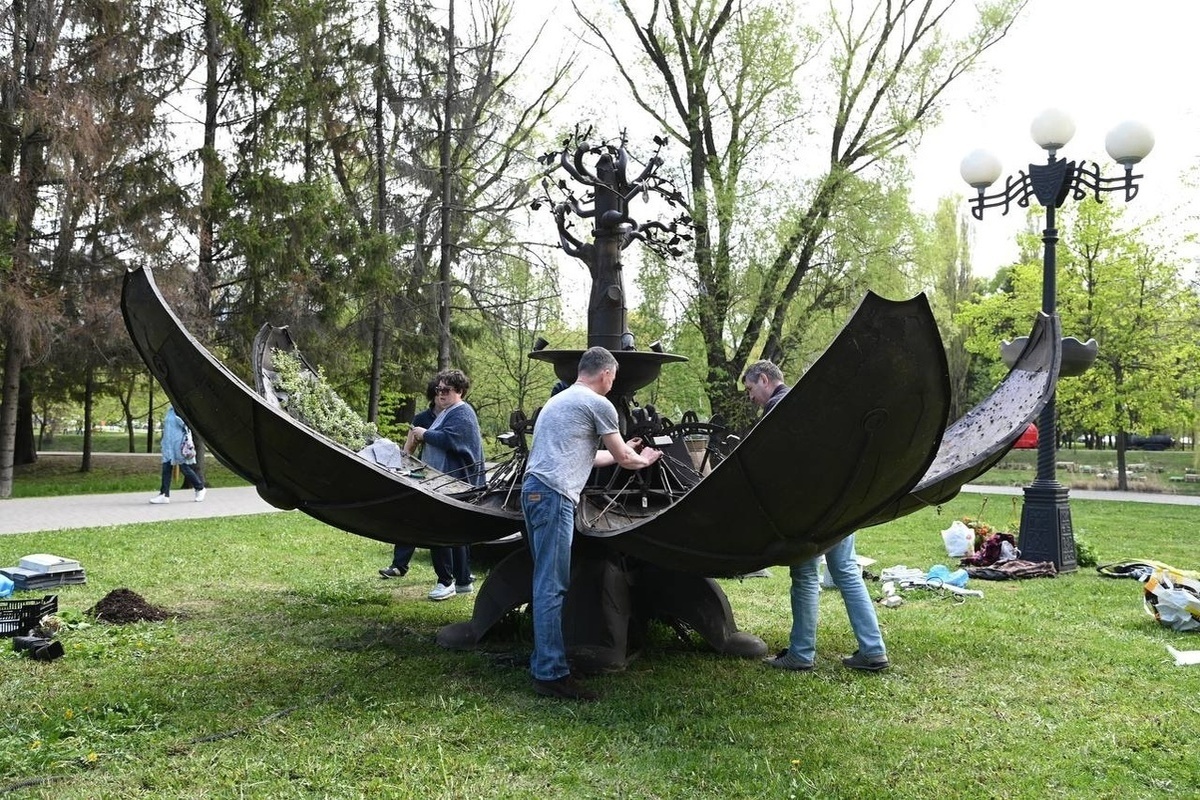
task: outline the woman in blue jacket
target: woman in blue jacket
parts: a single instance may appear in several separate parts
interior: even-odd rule
[[[166,504],[170,502],[170,492],[174,467],[178,466],[191,483],[195,490],[194,502],[201,502],[205,499],[206,491],[204,482],[194,468],[195,460],[194,444],[190,453],[184,454],[184,442],[191,443],[189,431],[182,419],[177,415],[172,406],[168,406],[166,413],[163,419],[160,444],[162,456],[161,485],[160,494],[148,501],[153,504]]]
[[[481,432],[476,412],[463,399],[470,386],[469,380],[459,369],[440,371],[436,377],[434,402],[438,412],[436,418],[427,428],[415,426],[410,430],[405,449],[409,450],[420,442],[424,445],[421,460],[433,469],[476,487],[484,485],[484,462]],[[441,600],[473,591],[468,546],[431,547],[431,555],[438,582],[428,595],[431,600]]]

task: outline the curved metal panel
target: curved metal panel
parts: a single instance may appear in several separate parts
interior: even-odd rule
[[[823,552],[853,530],[887,521],[948,498],[1000,459],[1053,393],[1061,355],[1057,321],[1043,316],[1035,325],[1030,345],[994,393],[947,429],[950,394],[947,364],[937,327],[924,296],[896,303],[869,293],[835,341],[774,409],[708,475],[700,475],[665,506],[637,502],[639,481],[655,479],[631,472],[619,498],[602,486],[588,486],[577,516],[578,531],[591,541],[665,568],[704,575],[728,575],[800,560]],[[379,541],[428,546],[498,541],[520,530],[523,520],[512,499],[520,481],[519,468],[507,476],[504,496],[465,501],[406,475],[381,468],[291,418],[272,401],[251,390],[196,342],[166,305],[148,270],[127,273],[121,308],[135,345],[182,415],[194,426],[217,456],[279,508],[296,508],[332,526]],[[261,335],[286,335],[286,331],[265,326]],[[266,367],[256,347],[255,371]]]
[[[665,512],[639,522],[612,516],[601,495],[580,507],[580,527],[591,535],[611,537],[611,546],[630,555],[679,570],[715,575],[745,572],[771,565],[792,563],[822,552],[908,494],[931,464],[945,427],[950,400],[948,369],[937,326],[924,296],[893,303],[870,292],[843,330],[817,362],[714,471]]]
[[[954,497],[966,483],[990,469],[1011,449],[1031,421],[1035,420],[1055,390],[1062,356],[1059,318],[1039,313],[1025,347],[1006,376],[992,393],[946,430],[933,463],[914,489],[900,504],[869,524],[877,524],[911,513],[921,507],[943,503]]]
[[[521,529],[521,513],[476,505],[437,493],[420,482],[374,465],[274,408],[233,374],[194,339],[166,305],[148,269],[141,268],[125,274],[121,311],[135,346],[180,413],[228,468],[257,486],[264,499],[280,508],[295,508],[334,527],[377,540],[421,546],[455,545],[498,540]]]

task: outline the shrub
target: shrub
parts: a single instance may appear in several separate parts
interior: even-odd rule
[[[356,452],[379,437],[376,425],[364,421],[329,385],[319,367],[315,374],[306,368],[297,354],[276,349],[272,351],[272,365],[276,371],[281,393],[281,402],[291,416],[336,442]]]

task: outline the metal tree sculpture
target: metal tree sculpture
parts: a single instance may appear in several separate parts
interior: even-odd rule
[[[634,335],[628,330],[621,253],[636,240],[662,256],[683,255],[676,245],[692,237],[680,230],[692,221],[683,213],[667,224],[656,220],[641,223],[630,214],[630,201],[640,195],[648,202],[652,193],[662,198],[672,207],[682,204],[683,198],[673,184],[657,173],[663,162],[660,153],[667,140],[654,136],[656,150],[635,179],[629,180],[630,158],[626,147],[627,137],[623,131],[618,141],[594,145],[586,142],[590,129],[583,135],[566,139],[561,150],[545,154],[539,160],[554,170],[562,169],[575,181],[587,188],[582,197],[574,195],[565,179],[560,179],[556,186],[565,198],[555,203],[550,197],[551,185],[548,179],[542,180],[546,195],[532,205],[536,211],[545,202],[551,203],[562,248],[567,254],[585,262],[593,279],[588,310],[588,346],[604,346],[612,352],[634,350]],[[593,221],[593,242],[586,242],[572,233],[572,215]],[[588,155],[596,157],[594,171],[584,163]]]

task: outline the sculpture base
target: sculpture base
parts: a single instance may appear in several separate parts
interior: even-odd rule
[[[1059,572],[1071,572],[1077,569],[1076,550],[1068,497],[1068,489],[1055,481],[1044,482],[1036,481],[1025,489],[1018,543],[1022,559],[1038,562],[1052,561]]]
[[[714,580],[638,562],[599,547],[577,547],[572,555],[571,583],[563,608],[564,636],[572,668],[587,673],[623,671],[644,645],[647,622],[657,618],[679,629],[694,631],[717,652],[744,658],[763,658],[769,648],[761,638],[737,630],[729,603],[722,589]],[[532,601],[532,558],[524,547],[504,558],[488,575],[477,594],[471,620],[445,626],[437,633],[437,644],[450,649],[474,649],[508,612]]]

